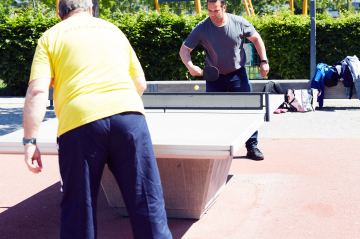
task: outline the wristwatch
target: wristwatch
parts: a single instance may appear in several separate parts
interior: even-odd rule
[[[266,60],[261,60],[261,64],[262,63],[264,62],[269,63],[268,59],[264,59]]]
[[[28,144],[36,144],[36,139],[27,139],[23,138],[23,145]]]

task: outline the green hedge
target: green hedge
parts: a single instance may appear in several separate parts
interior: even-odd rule
[[[186,15],[178,16],[174,14],[166,12],[159,14],[155,12],[144,12],[135,16],[131,16],[127,14],[116,14],[109,16],[109,20],[121,29],[128,38],[138,56],[145,73],[146,78],[153,81],[158,80],[186,80],[194,77],[189,74],[187,69],[182,62],[179,53],[180,48],[182,43],[195,25],[200,21],[206,17],[205,14],[198,16],[190,16]],[[195,64],[204,65],[205,55],[202,46],[192,52],[192,57]]]
[[[207,15],[193,16],[184,15],[180,16],[165,12],[158,14],[154,12],[148,12],[134,15],[115,13],[106,17],[108,21],[112,22],[122,30],[128,38],[137,54],[144,69],[147,80],[182,80],[199,79],[190,75],[181,61],[178,53],[182,43],[195,25]],[[299,15],[294,15],[288,12],[279,14],[260,16],[249,19],[263,37],[271,67],[269,76],[278,79],[308,79],[310,75],[309,65],[310,61],[310,21],[309,16]],[[57,18],[37,12],[29,11],[15,15],[5,15],[0,9],[0,77],[11,89],[14,95],[25,95],[31,64],[37,41],[43,32],[60,21]],[[349,55],[359,55],[360,14],[348,14],[335,19],[324,15],[317,15],[317,62],[327,63],[331,65]],[[199,66],[203,66],[205,54],[202,47],[198,47],[191,53],[193,62]]]
[[[310,18],[306,15],[293,15],[289,12],[285,12],[281,14],[268,15],[249,19],[261,34],[265,44],[267,53],[270,63],[270,70],[269,77],[277,79],[308,79],[310,75]],[[358,41],[360,34],[360,14],[349,14],[343,13],[340,18],[333,18],[326,14],[317,14],[316,27],[316,58],[318,63],[325,63],[332,66],[335,62],[343,60],[348,55],[356,55],[360,56],[360,42]]]
[[[310,30],[309,28],[310,24],[309,17],[302,15],[283,14],[279,15],[268,15],[261,17],[257,17],[250,20],[261,35],[265,45],[268,58],[269,59],[270,67],[269,77],[277,79],[305,79],[309,78],[310,72],[309,68],[310,60]]]
[[[318,23],[317,28],[317,59],[319,63],[333,64],[337,61],[343,60],[346,56],[350,56],[356,55],[360,58],[360,14],[351,14],[341,18],[333,19],[327,19]]]
[[[38,40],[47,29],[59,22],[58,18],[48,17],[45,15],[28,10],[22,13],[15,15],[6,16],[1,19],[0,26],[0,79],[3,79],[5,84],[9,87],[13,95],[25,95],[30,74],[31,65]]]

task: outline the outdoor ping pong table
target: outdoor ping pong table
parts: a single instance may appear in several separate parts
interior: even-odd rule
[[[167,216],[177,218],[192,218],[199,219],[211,206],[215,202],[221,191],[225,186],[232,159],[238,150],[244,145],[247,140],[264,122],[264,116],[268,121],[270,115],[265,113],[273,112],[284,100],[283,95],[270,95],[259,93],[261,104],[255,107],[247,107],[254,100],[246,101],[255,94],[246,93],[238,94],[240,98],[234,97],[229,95],[201,93],[162,93],[145,93],[143,99],[146,110],[146,116],[153,143],[154,150],[162,182]],[[109,169],[105,166],[104,172],[101,183],[109,203],[119,215],[127,216],[127,212],[118,186]],[[38,136],[38,145],[42,154],[57,154],[56,137],[58,119],[53,119],[42,123]],[[0,153],[23,153],[23,146],[21,142],[23,135],[23,129],[0,137]],[[239,107],[233,107],[233,103],[224,103],[224,99],[235,102],[242,98],[245,103]],[[202,101],[201,105],[193,103]],[[268,102],[264,102],[268,96]]]

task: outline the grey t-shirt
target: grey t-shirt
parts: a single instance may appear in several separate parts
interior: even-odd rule
[[[246,64],[246,55],[243,47],[244,37],[251,37],[256,31],[252,24],[242,17],[227,13],[228,15],[228,20],[226,24],[220,27],[214,24],[209,17],[200,22],[191,32],[183,44],[189,49],[193,49],[200,45],[204,45],[206,56],[205,66],[214,66],[218,68],[220,74],[226,74],[237,70]]]

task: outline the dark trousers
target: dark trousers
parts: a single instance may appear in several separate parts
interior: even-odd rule
[[[63,197],[61,203],[61,228],[60,233],[62,239],[92,239],[97,238],[97,198],[103,170],[106,163],[113,174],[120,188],[130,219],[134,238],[144,238],[168,239],[172,237],[168,227],[162,188],[159,173],[147,124],[144,116],[139,113],[126,112],[92,122],[69,131],[58,137],[60,174],[62,179]]]
[[[250,84],[246,69],[247,68],[243,67],[238,70],[234,72],[230,73],[226,75],[219,75],[219,78],[215,81],[206,81],[206,92],[251,92],[252,90],[251,84]],[[258,130],[246,141],[245,145],[248,151],[254,148],[257,148],[258,140]]]

